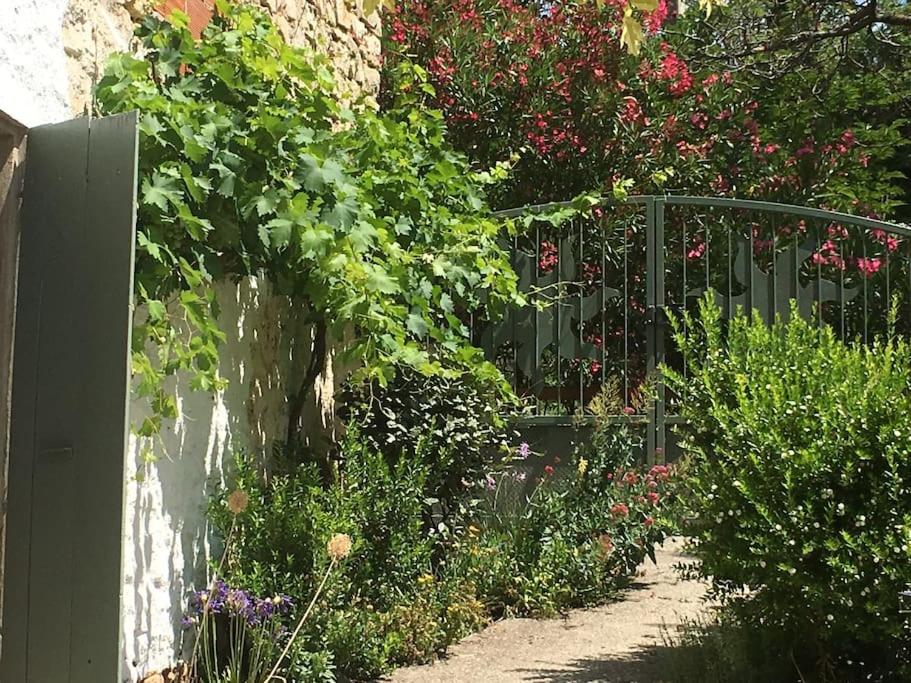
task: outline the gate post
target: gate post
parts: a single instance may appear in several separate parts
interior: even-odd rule
[[[665,461],[665,406],[664,385],[657,368],[665,359],[664,343],[666,314],[665,303],[664,213],[665,197],[646,197],[646,280],[647,334],[647,374],[654,393],[648,411],[647,441],[646,458],[649,465]]]

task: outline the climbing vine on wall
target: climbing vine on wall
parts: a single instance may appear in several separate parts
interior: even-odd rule
[[[340,351],[360,364],[360,376],[383,383],[400,363],[426,374],[469,375],[481,382],[503,387],[501,376],[469,342],[461,313],[483,306],[494,312],[520,300],[508,258],[497,244],[505,226],[489,217],[483,187],[506,174],[505,166],[477,174],[446,143],[441,115],[419,108],[412,93],[429,91],[422,69],[405,65],[404,92],[397,109],[380,114],[368,107],[345,108],[337,100],[332,72],[326,59],[286,44],[267,16],[255,8],[218,1],[216,15],[198,42],[188,31],[185,17],[177,11],[168,22],[149,16],[137,29],[142,57],[114,54],[96,91],[101,113],[140,111],[140,175],[136,277],[137,314],[132,361],[137,393],[150,398],[154,414],[138,427],[140,436],[152,436],[177,412],[175,399],[165,388],[166,377],[188,371],[193,389],[215,392],[225,384],[218,371],[219,346],[225,339],[213,283],[260,274],[299,305],[315,329],[314,355],[301,386],[291,397],[292,418],[319,369],[317,361],[329,337],[351,339]]]

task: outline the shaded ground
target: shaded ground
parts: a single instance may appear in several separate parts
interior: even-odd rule
[[[496,623],[480,633],[470,636],[452,648],[449,658],[431,665],[400,669],[388,679],[393,683],[447,683],[480,681],[498,683],[526,681],[549,682],[660,683],[663,654],[662,626],[674,628],[684,618],[694,618],[703,608],[702,598],[705,588],[701,583],[680,580],[671,565],[684,560],[678,540],[670,539],[656,554],[657,566],[647,563],[643,574],[618,602],[592,610],[574,610],[565,619],[549,620],[511,619]]]

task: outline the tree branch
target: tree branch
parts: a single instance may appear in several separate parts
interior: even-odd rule
[[[301,381],[299,389],[290,402],[287,432],[287,444],[296,445],[299,441],[303,411],[307,397],[325,365],[327,350],[327,327],[324,318],[315,323],[313,345],[307,369]]]

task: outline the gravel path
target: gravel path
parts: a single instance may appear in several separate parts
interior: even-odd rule
[[[680,580],[671,565],[686,559],[679,540],[670,538],[656,554],[657,566],[647,561],[643,574],[619,601],[596,609],[572,611],[566,618],[553,620],[509,619],[494,624],[482,632],[470,636],[452,648],[449,657],[431,665],[410,667],[397,671],[387,680],[393,683],[457,683],[474,682],[509,683],[523,681],[549,682],[660,683],[661,656],[664,649],[661,632],[663,625],[672,628],[684,617],[695,618],[703,608],[704,587],[701,583]]]

